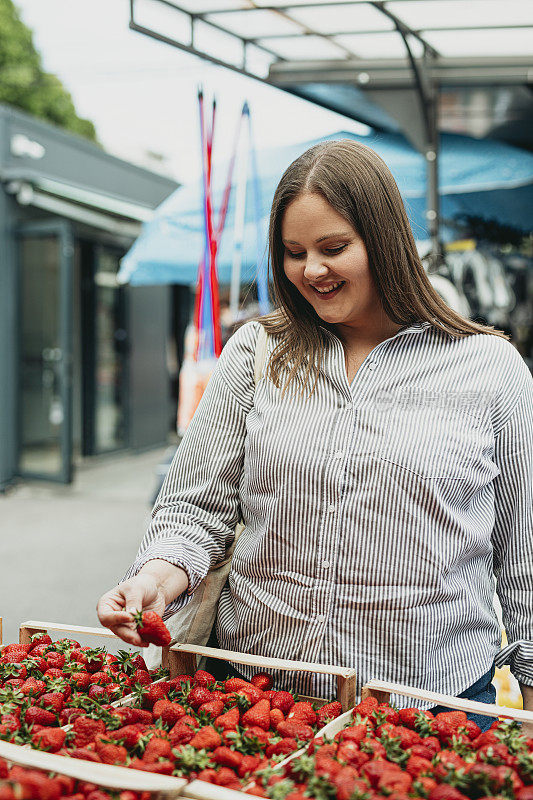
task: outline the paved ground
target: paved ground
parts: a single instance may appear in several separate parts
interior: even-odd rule
[[[158,450],[136,455],[117,455],[90,461],[78,468],[75,482],[69,487],[38,483],[21,484],[0,497],[0,614],[4,622],[4,642],[18,641],[18,626],[21,621],[32,619],[87,625],[98,625],[95,608],[98,597],[107,589],[117,583],[134,557],[139,543],[149,520],[151,499],[157,485],[156,468],[166,450]]]

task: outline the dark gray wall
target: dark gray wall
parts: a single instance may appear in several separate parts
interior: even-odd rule
[[[166,350],[169,327],[170,301],[170,290],[164,286],[128,288],[129,304],[130,356],[129,375],[129,386],[130,448],[141,449],[166,443],[169,429],[170,399],[169,377],[166,362]]]

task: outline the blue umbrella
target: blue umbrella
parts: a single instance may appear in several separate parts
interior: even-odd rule
[[[442,134],[440,138],[439,177],[442,217],[451,220],[464,214],[489,219],[530,231],[533,196],[533,154],[497,141],[476,139],[455,134]],[[192,185],[181,187],[159,206],[152,220],[144,226],[141,234],[122,261],[118,280],[134,285],[173,284],[196,284],[198,264],[202,256],[204,241],[201,181]],[[347,138],[362,142],[373,148],[387,163],[397,181],[416,239],[428,239],[426,220],[426,168],[424,159],[400,133],[378,133],[362,136],[342,131],[322,138],[279,148],[271,148],[257,153],[261,192],[261,207],[265,214],[260,224],[263,243],[263,260],[267,257],[268,216],[275,188],[288,165],[309,147],[321,141]],[[257,225],[254,203],[249,202],[246,211],[242,269],[242,281],[247,284],[257,277]],[[219,247],[217,263],[220,284],[229,284],[232,261],[232,240],[235,196],[231,193],[225,229]],[[213,177],[213,194],[215,210],[222,200],[224,169],[219,169]],[[247,197],[253,197],[254,187],[250,176]]]

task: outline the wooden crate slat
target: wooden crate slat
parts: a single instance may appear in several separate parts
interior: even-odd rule
[[[147,791],[165,794],[169,796],[178,796],[188,783],[185,779],[159,775],[117,766],[96,763],[54,754],[0,741],[0,756],[13,763],[63,774],[79,780],[91,782],[111,789],[128,789],[134,791]]]
[[[465,699],[419,689],[401,684],[384,682],[373,679],[367,683],[365,687],[370,694],[378,693],[398,694],[412,698],[431,702],[435,705],[447,707],[471,713],[494,717],[503,717],[522,722],[533,722],[533,712],[491,704],[487,704]]]

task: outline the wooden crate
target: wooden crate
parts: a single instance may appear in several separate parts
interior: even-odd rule
[[[186,779],[169,776],[164,776],[132,769],[80,760],[36,750],[26,747],[5,742],[0,740],[0,757],[4,758],[10,763],[62,774],[83,781],[87,781],[112,790],[130,790],[139,792],[146,791],[152,792],[154,796],[152,800],[177,797],[182,793],[187,783]]]
[[[337,685],[337,698],[341,704],[344,711],[352,708],[355,702],[356,690],[356,672],[351,668],[266,657],[202,646],[186,644],[175,644],[163,652],[163,665],[169,669],[171,678],[181,674],[194,674],[197,668],[196,663],[197,656],[211,657],[218,660],[256,667],[263,671],[278,670],[330,675],[335,676]],[[326,703],[328,699],[312,697],[304,697],[300,699]]]

